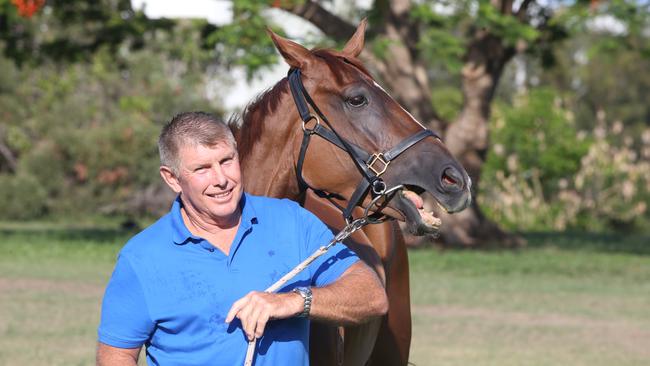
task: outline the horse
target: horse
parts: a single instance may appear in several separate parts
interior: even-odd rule
[[[344,243],[375,270],[385,285],[389,301],[389,311],[384,317],[364,323],[340,327],[312,322],[310,337],[310,359],[312,365],[407,365],[411,335],[410,303],[407,250],[401,231],[394,219],[406,222],[412,232],[421,235],[436,233],[440,225],[439,219],[423,209],[422,194],[430,194],[442,209],[450,213],[459,211],[469,206],[471,181],[466,171],[453,157],[436,134],[427,129],[393,99],[374,79],[358,58],[364,46],[366,23],[364,19],[341,51],[330,49],[308,49],[269,30],[269,35],[278,51],[291,68],[289,75],[261,94],[246,107],[239,118],[229,121],[237,142],[245,190],[253,194],[292,199],[299,202],[318,216],[336,232],[356,217],[382,217],[392,219],[380,224],[366,226]]]

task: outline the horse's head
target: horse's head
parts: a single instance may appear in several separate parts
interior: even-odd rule
[[[294,71],[289,81],[297,108],[302,115],[304,129],[313,133],[308,140],[295,138],[295,159],[299,179],[315,190],[326,192],[344,205],[349,202],[366,207],[371,203],[372,197],[395,188],[390,195],[381,197],[384,205],[383,213],[408,222],[412,231],[417,234],[434,233],[439,229],[440,220],[424,210],[421,194],[429,192],[442,209],[450,213],[459,211],[469,206],[471,181],[463,167],[455,160],[439,138],[420,123],[379,86],[357,58],[363,49],[365,26],[364,20],[342,51],[324,50],[309,50],[296,43],[269,32],[278,50]],[[293,111],[285,117],[293,120],[300,114]],[[370,194],[359,195],[364,190]],[[296,129],[301,124],[297,120]]]

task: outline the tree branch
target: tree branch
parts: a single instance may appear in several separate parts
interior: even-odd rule
[[[501,3],[501,8],[500,10],[502,14],[507,15],[512,15],[513,13],[513,0],[502,0]]]
[[[17,165],[17,161],[13,153],[9,147],[1,140],[0,141],[0,155],[4,158],[7,163],[8,167],[11,172],[15,172],[16,170]]]
[[[527,14],[526,13],[528,9],[528,8],[534,0],[524,0],[519,8],[520,9],[516,12],[516,16],[520,21],[524,21]]]
[[[338,41],[345,41],[354,34],[356,27],[348,22],[329,11],[316,2],[310,0],[298,5],[290,5],[289,2],[280,2],[280,8],[298,16],[312,23],[328,36]]]

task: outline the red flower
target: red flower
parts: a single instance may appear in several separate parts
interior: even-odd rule
[[[25,18],[31,18],[38,10],[44,6],[46,0],[11,0],[12,4],[17,8],[19,15]]]

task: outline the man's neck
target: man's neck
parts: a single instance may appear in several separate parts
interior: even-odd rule
[[[227,220],[219,221],[206,218],[183,205],[181,208],[181,215],[184,223],[190,232],[194,235],[204,238],[212,245],[223,252],[228,256],[229,250],[235,237],[241,221],[241,207],[238,211],[238,214],[233,216],[231,220]]]

